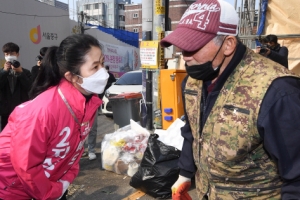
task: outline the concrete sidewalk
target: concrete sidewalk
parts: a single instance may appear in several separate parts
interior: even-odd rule
[[[101,142],[105,134],[114,132],[114,124],[113,119],[105,117],[104,115],[98,115],[98,127],[97,140],[96,151],[97,159],[92,161],[89,160],[88,157],[82,157],[80,163],[80,172],[78,176],[69,188],[68,200],[112,200],[131,199],[128,197],[138,191],[129,185],[131,177],[123,175],[119,175],[115,173],[104,170],[101,167],[101,157],[100,152]],[[193,183],[189,193],[193,199],[197,199],[195,185]],[[149,200],[156,199],[148,195],[147,194],[137,199],[143,200]],[[130,198],[132,199],[136,199],[138,198]]]

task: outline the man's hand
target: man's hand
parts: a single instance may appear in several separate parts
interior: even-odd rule
[[[179,177],[172,187],[172,199],[175,200],[192,200],[192,199],[188,193],[188,191],[191,185],[191,179],[183,176],[179,175]]]
[[[255,50],[256,53],[259,53],[261,49],[261,46],[257,46]]]
[[[265,54],[265,56],[268,56],[271,52],[272,51],[268,48],[266,48],[267,50]]]
[[[16,60],[15,60],[12,62],[11,63],[12,68],[15,73],[19,73],[23,72],[21,65],[20,67],[20,62]]]
[[[7,62],[7,60],[4,65],[4,69],[5,71],[9,71],[12,67],[11,66],[11,62]]]

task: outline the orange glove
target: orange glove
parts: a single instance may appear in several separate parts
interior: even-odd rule
[[[188,193],[188,191],[191,185],[191,179],[183,176],[179,175],[179,177],[172,187],[172,199],[175,200],[192,200],[192,199]]]

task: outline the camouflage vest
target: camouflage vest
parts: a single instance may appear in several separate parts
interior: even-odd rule
[[[198,169],[196,173],[196,184],[200,200],[206,195],[211,199],[279,199],[281,198],[281,187],[282,183],[277,171],[278,171],[276,164],[268,156],[263,147],[262,140],[257,129],[257,120],[261,103],[266,92],[273,80],[279,77],[286,76],[296,76],[285,68],[247,49],[243,59],[229,77],[220,92],[203,128],[202,135],[199,134],[200,126],[200,104],[202,91],[202,81],[196,80],[189,77],[187,81],[185,92],[186,108],[188,117],[194,138],[193,149],[193,154],[196,165]]]

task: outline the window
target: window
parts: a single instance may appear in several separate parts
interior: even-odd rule
[[[90,10],[90,4],[85,4],[87,5],[84,5],[85,10]]]
[[[135,72],[131,73],[126,73],[121,76],[117,81],[115,84],[116,85],[142,85],[142,72]]]
[[[97,3],[95,4],[94,5],[94,9],[99,9],[99,4]]]
[[[137,28],[133,28],[133,32],[138,33],[139,31],[139,29]]]
[[[112,18],[112,14],[109,14],[108,16],[108,20],[112,20],[113,16]]]
[[[133,16],[133,18],[138,18],[138,13],[134,13]]]
[[[124,10],[124,4],[119,4],[118,6],[119,10]]]
[[[109,3],[109,8],[113,8],[113,3]]]
[[[119,15],[119,21],[125,21],[125,16]]]

